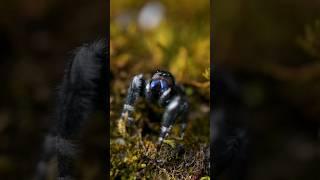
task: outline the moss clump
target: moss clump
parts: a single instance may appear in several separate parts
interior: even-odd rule
[[[136,134],[132,136],[119,137],[111,140],[110,144],[111,150],[111,165],[110,176],[111,178],[130,179],[148,179],[152,178],[171,179],[199,179],[208,174],[208,170],[209,154],[208,145],[204,143],[196,144],[183,144],[177,140],[169,140],[175,144],[174,146],[164,143],[161,147],[159,151],[157,151],[155,142],[142,137],[140,130]]]

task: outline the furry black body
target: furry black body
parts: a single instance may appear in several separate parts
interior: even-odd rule
[[[62,82],[58,88],[57,94],[56,105],[54,116],[54,125],[48,136],[47,136],[43,145],[44,152],[42,160],[38,164],[36,178],[38,180],[46,178],[46,171],[48,162],[53,156],[57,155],[58,165],[58,179],[73,179],[73,162],[77,152],[77,145],[72,142],[79,138],[79,132],[85,120],[87,120],[92,112],[99,110],[106,111],[107,105],[107,82],[107,50],[105,41],[100,40],[92,43],[93,44],[86,44],[76,49],[73,58],[67,63]]]

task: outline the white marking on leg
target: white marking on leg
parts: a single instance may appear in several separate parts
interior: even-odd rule
[[[159,137],[158,141],[161,142],[163,141],[163,137]]]
[[[161,127],[161,132],[167,132],[167,130],[168,128],[164,126]]]
[[[164,92],[163,93],[160,98],[162,98],[166,96],[171,92],[171,88],[168,89]]]
[[[141,80],[143,76],[144,75],[140,74],[135,76],[134,76],[133,80],[132,84],[133,82],[134,87],[138,88],[141,87],[142,83],[141,85]]]
[[[180,98],[179,97],[175,97],[172,101],[168,106],[168,109],[169,111],[172,110],[178,106],[178,103]]]
[[[124,104],[124,110],[127,110],[132,112],[135,111],[135,108],[132,106],[128,104]]]
[[[185,134],[184,132],[182,133],[181,134],[181,139],[183,139]]]
[[[182,123],[181,126],[181,127],[183,131],[186,127],[186,123]]]
[[[148,81],[146,87],[147,92],[151,91],[150,90],[150,81]]]

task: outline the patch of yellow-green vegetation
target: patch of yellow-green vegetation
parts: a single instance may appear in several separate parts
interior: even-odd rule
[[[141,133],[138,128],[136,133],[130,136],[127,133],[125,136],[112,139],[110,143],[111,151],[111,165],[110,178],[133,179],[198,179],[207,174],[208,174],[209,152],[207,143],[190,144],[186,143],[184,144],[180,141],[172,139],[168,139],[161,147],[159,151],[157,151],[156,144],[147,138],[141,137]]]
[[[320,38],[320,20],[316,20],[314,24],[308,25],[305,26],[305,33],[303,37],[299,37],[297,40],[298,44],[309,54],[318,59],[320,59],[320,50],[319,52],[320,46],[320,42],[319,44]]]

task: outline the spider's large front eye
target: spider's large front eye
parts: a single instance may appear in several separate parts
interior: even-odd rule
[[[151,90],[158,91],[161,89],[161,84],[160,80],[156,79],[157,80],[152,80],[150,84],[150,86]]]
[[[155,91],[162,92],[166,91],[169,87],[168,82],[166,80],[162,80],[156,79],[157,80],[152,80],[150,84],[151,89]]]

